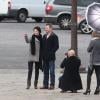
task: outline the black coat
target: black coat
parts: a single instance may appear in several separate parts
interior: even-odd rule
[[[56,59],[55,54],[59,47],[59,43],[57,35],[56,36],[53,32],[49,37],[50,38],[47,38],[47,34],[46,33],[43,37],[43,60],[48,61],[55,60]]]
[[[77,90],[82,89],[82,85],[81,78],[79,73],[79,69],[81,62],[79,58],[74,56],[67,58],[65,58],[61,64],[61,68],[65,68],[63,75],[60,77],[59,82],[59,88],[61,88],[61,89],[66,91],[71,90]]]

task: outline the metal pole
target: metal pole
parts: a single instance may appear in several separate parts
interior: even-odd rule
[[[77,56],[78,52],[77,47],[77,0],[71,0],[72,5],[72,9],[71,20],[72,21],[71,24],[71,48],[75,50]]]

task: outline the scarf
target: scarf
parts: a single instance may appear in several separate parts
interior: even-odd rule
[[[32,38],[30,43],[31,49],[31,54],[34,55],[35,55],[36,49],[35,42],[35,38],[37,38],[40,42],[40,49],[41,47],[42,39],[42,35],[40,34],[39,36],[35,35],[32,35]]]

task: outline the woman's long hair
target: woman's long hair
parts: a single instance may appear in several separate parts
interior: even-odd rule
[[[41,28],[38,26],[36,26],[36,28],[35,26],[33,30],[36,30],[34,29],[38,30],[39,34],[40,35],[37,35],[33,34],[31,40],[30,44],[31,48],[31,54],[34,55],[35,55],[36,48],[35,47],[35,38],[37,38],[40,42],[41,43],[42,36],[41,33]],[[40,43],[40,45],[41,45],[41,44]]]

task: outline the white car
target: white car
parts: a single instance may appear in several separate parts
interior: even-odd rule
[[[25,22],[27,18],[31,18],[36,20],[36,22],[41,22],[45,15],[45,11],[46,1],[48,0],[10,0],[9,2],[9,6],[8,17],[16,19],[18,22]]]
[[[0,0],[0,21],[3,20],[4,16],[6,17],[8,14],[9,6],[10,0]]]

